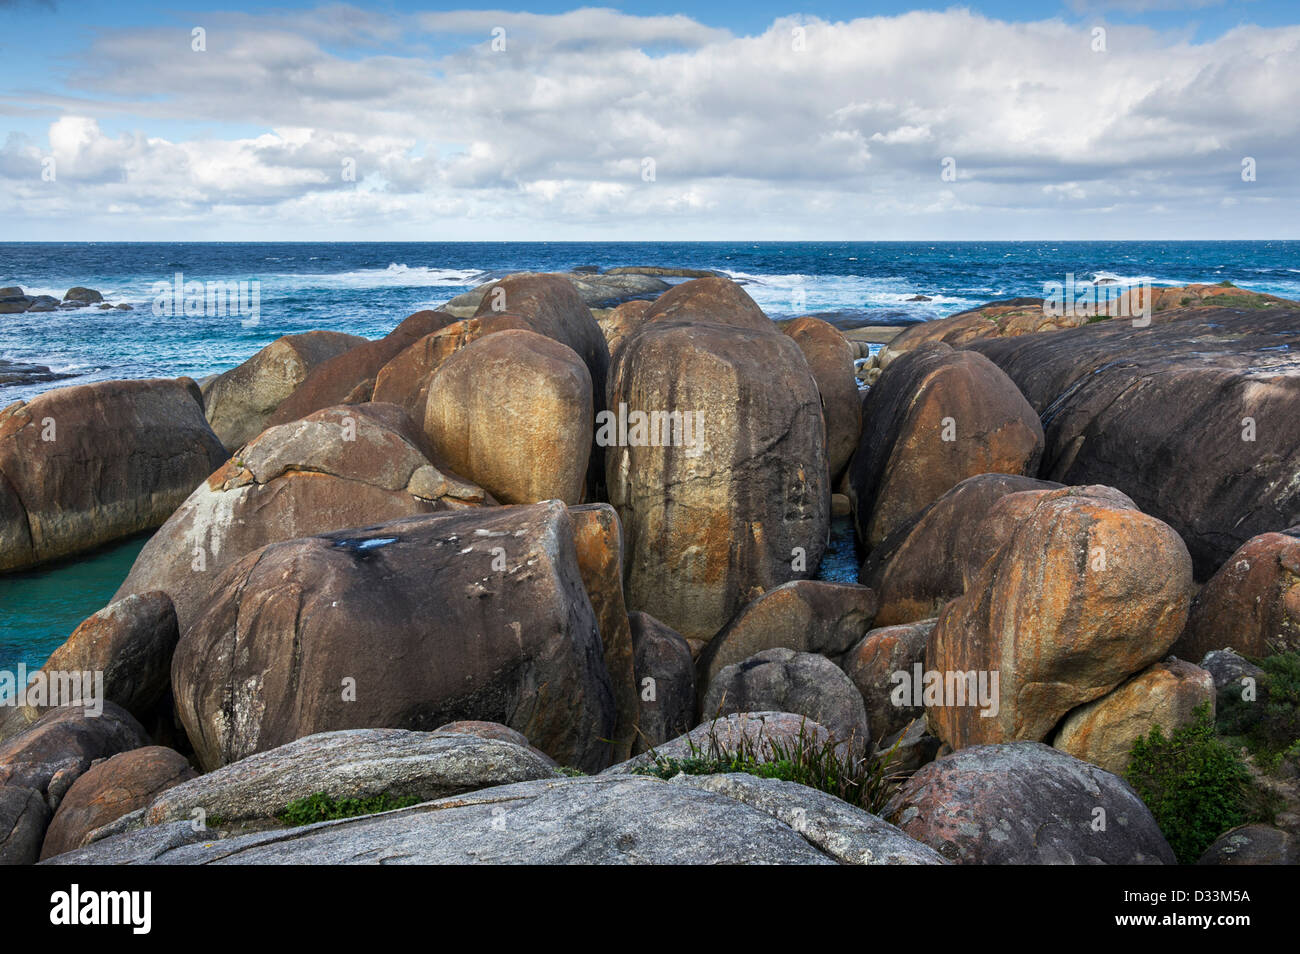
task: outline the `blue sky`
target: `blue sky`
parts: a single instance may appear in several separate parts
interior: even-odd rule
[[[1295,238],[1300,194],[1300,16],[1293,1],[1158,0],[970,3],[958,6],[758,0],[687,8],[662,2],[605,3],[591,9],[538,0],[521,7],[416,4],[220,3],[199,6],[132,2],[0,0],[0,240],[212,239],[1097,238]],[[204,50],[191,50],[192,28],[206,30]],[[491,30],[500,28],[506,48],[491,49]]]

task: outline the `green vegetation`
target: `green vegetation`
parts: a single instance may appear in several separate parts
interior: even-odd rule
[[[1158,725],[1134,743],[1125,777],[1150,809],[1180,863],[1194,864],[1219,834],[1248,820],[1252,785],[1249,771],[1233,749],[1215,736],[1208,702],[1197,708],[1195,721],[1176,730],[1167,739]]]
[[[737,748],[730,748],[717,736],[716,722],[710,730],[707,746],[700,748],[691,738],[689,756],[680,759],[660,755],[651,750],[652,763],[636,770],[640,774],[669,779],[679,774],[704,775],[742,772],[760,777],[793,782],[822,791],[874,814],[879,814],[903,776],[899,773],[891,773],[898,744],[881,755],[858,759],[840,752],[837,741],[829,737],[820,739],[802,724],[798,737],[790,741],[768,736],[758,741],[742,735]]]
[[[1240,690],[1226,691],[1220,695],[1217,725],[1220,733],[1245,746],[1260,767],[1270,771],[1276,769],[1283,759],[1300,755],[1300,652],[1288,652],[1250,661],[1264,670],[1258,682],[1254,699],[1243,699]]]
[[[387,793],[365,798],[347,798],[335,799],[322,791],[310,796],[292,801],[286,807],[277,817],[285,824],[296,827],[323,821],[355,817],[407,807],[420,803],[420,799],[413,796],[395,798]]]
[[[1236,287],[1234,283],[1229,280],[1224,280],[1218,283],[1217,282],[1217,287],[1233,288]]]

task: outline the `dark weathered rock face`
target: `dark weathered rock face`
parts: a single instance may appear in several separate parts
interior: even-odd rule
[[[815,317],[806,316],[795,319],[782,329],[800,348],[816,381],[821,395],[826,426],[828,460],[833,482],[843,472],[858,445],[862,424],[862,402],[857,386],[853,363],[856,352],[832,325]]]
[[[926,702],[930,729],[955,749],[977,744],[1044,739],[1068,711],[1095,699],[1165,655],[1184,626],[1191,593],[1191,564],[1186,547],[1170,527],[1134,508],[1128,498],[1108,487],[1019,492],[1002,498],[994,509],[1018,508],[1026,511],[1000,552],[989,560],[965,592],[942,611],[926,651],[926,667],[945,678],[945,695]],[[984,682],[986,698],[973,703],[971,679]]]
[[[236,367],[218,376],[203,389],[207,419],[228,452],[233,451],[263,431],[271,414],[303,381],[319,365],[366,341],[363,337],[328,331],[318,330],[279,338]]]
[[[966,478],[871,550],[858,578],[875,592],[880,603],[874,624],[886,626],[935,617],[948,602],[964,593],[967,580],[973,579],[985,561],[1000,550],[1014,524],[1009,521],[987,521],[991,507],[1004,496],[1022,491],[1056,489],[1061,485],[1028,477],[992,473]]]
[[[709,644],[699,658],[699,682],[704,686],[724,667],[738,663],[766,649],[783,648],[835,657],[845,652],[870,629],[876,611],[876,597],[870,589],[859,585],[807,580],[796,580],[770,590],[744,607]]]
[[[557,498],[573,504],[582,501],[593,442],[593,381],[581,357],[565,344],[531,331],[505,330],[478,339],[443,362],[431,378],[422,425],[431,446],[458,472],[475,481],[503,503],[522,504]]]
[[[607,777],[542,780],[506,785],[385,814],[215,840],[182,821],[118,835],[54,859],[57,864],[161,863],[166,864],[462,864],[471,863],[553,864],[801,864],[942,863],[942,858],[875,817],[815,791],[785,783],[723,777],[714,780],[690,779],[668,782],[648,777]]]
[[[963,480],[982,473],[1035,474],[1044,442],[1038,416],[1006,375],[982,356],[933,343],[903,355],[887,368],[863,401],[862,440],[849,466],[848,479],[858,538],[870,550]]]
[[[854,749],[865,749],[872,738],[861,694],[841,669],[825,657],[814,653],[799,653],[789,649],[776,648],[764,650],[745,660],[722,668],[710,682],[703,696],[700,709],[704,717],[756,711],[782,711],[803,715],[825,727],[836,740],[849,741]]]
[[[894,676],[900,672],[911,680],[916,664],[924,664],[926,647],[937,620],[931,619],[913,623],[892,625],[871,630],[845,654],[840,664],[863,698],[873,740],[887,739],[916,722],[925,723],[925,710],[920,700],[909,700],[909,704],[896,704],[893,697],[900,680]]]
[[[454,317],[442,312],[425,310],[410,315],[385,337],[359,344],[317,365],[265,421],[267,427],[292,422],[319,410],[335,405],[364,403],[372,400],[376,377],[384,366],[401,352],[421,338],[455,321]]]
[[[217,580],[176,649],[172,691],[200,764],[209,769],[317,732],[362,727],[429,729],[460,719],[496,721],[516,729],[560,763],[594,771],[608,763],[616,713],[596,620],[580,574],[569,513],[554,501],[527,507],[497,507],[420,517],[271,545],[240,559]]]
[[[60,804],[46,833],[40,857],[47,858],[84,846],[92,832],[148,804],[158,793],[196,776],[186,759],[174,750],[158,746],[147,746],[116,755],[94,765],[73,784]]]
[[[635,741],[638,718],[638,697],[635,676],[634,646],[623,591],[623,542],[621,525],[613,508],[607,504],[589,504],[570,508],[577,560],[584,585],[596,616],[601,638],[605,668],[609,675],[617,714],[612,759],[623,760],[630,756]]]
[[[89,707],[77,706],[54,709],[43,716],[29,728],[0,746],[0,786],[15,786],[31,789],[40,794],[50,808],[56,808],[69,788],[96,760],[148,745],[148,739],[142,727],[130,714],[112,702],[104,702],[102,712],[97,715]]]
[[[103,694],[142,721],[147,721],[169,689],[172,653],[179,637],[176,613],[169,597],[161,590],[126,596],[110,604],[81,623],[64,644],[53,652],[42,668],[47,672],[103,672]]]
[[[51,814],[39,792],[29,788],[17,786],[0,786],[0,866],[10,865],[33,864],[39,859],[42,842]]]
[[[1192,555],[1198,579],[1207,579],[1250,537],[1300,523],[1300,485],[1293,478],[1300,469],[1300,369],[1292,355],[1300,343],[1300,305],[1278,301],[1246,307],[1203,305],[1172,309],[1154,318],[1148,327],[1134,327],[1132,321],[1106,321],[1058,333],[974,342],[969,346],[996,362],[1014,381],[1045,422],[1046,447],[1040,476],[1070,484],[1106,484],[1127,493],[1141,509],[1168,523],[1184,538]]]
[[[1042,298],[1024,297],[993,302],[937,320],[921,322],[907,329],[888,344],[882,355],[886,364],[900,354],[934,342],[943,342],[956,347],[964,347],[982,339],[1000,339],[1067,330],[1091,324],[1095,321],[1127,323],[1148,308],[1153,321],[1164,322],[1169,312],[1176,314],[1187,306],[1223,306],[1257,308],[1286,304],[1286,300],[1231,286],[1204,284],[1143,289],[1139,285],[1123,294],[1124,305],[1117,301],[1112,314],[1122,311],[1124,316],[1114,318],[1092,314],[1086,309],[1048,308]]]
[[[204,417],[199,388],[189,378],[103,382],[53,390],[26,402],[17,402],[0,411],[0,571],[23,568],[79,552],[159,525],[226,456],[223,448]]]
[[[651,612],[687,638],[697,652],[742,606],[770,588],[814,573],[824,551],[829,519],[830,491],[820,399],[816,384],[798,347],[769,323],[754,330],[754,317],[739,306],[727,313],[716,312],[712,284],[701,302],[682,297],[690,286],[721,281],[704,279],[677,287],[655,305],[675,295],[678,308],[648,320],[621,349],[610,378],[609,407],[632,414],[680,415],[680,433],[691,424],[691,439],[674,441],[651,421],[646,439],[636,440],[632,429],[606,451],[606,470],[610,501],[618,510],[626,532],[629,607]],[[697,311],[709,320],[678,320]]]
[[[182,632],[190,625],[210,585],[227,566],[261,546],[328,531],[373,524],[410,515],[476,506],[489,500],[482,489],[431,463],[423,435],[397,406],[370,403],[323,409],[301,420],[267,429],[195,489],[143,548],[117,595],[161,589],[172,597]]]
[[[696,698],[695,687],[695,669],[689,645],[683,637],[648,614],[635,611],[629,614],[630,635],[634,649],[635,680],[638,702],[638,724],[632,752],[639,754],[648,748],[658,746],[689,731],[695,723]]]
[[[905,833],[938,851],[953,862],[969,864],[1174,864],[1176,859],[1147,807],[1121,778],[1037,742],[972,747],[929,763],[904,783],[881,814]],[[1099,818],[1104,818],[1104,827],[1094,827]]]
[[[1174,648],[1174,653],[1188,659],[1198,659],[1213,651],[1229,648],[1253,657],[1300,650],[1300,526],[1281,533],[1266,533],[1252,538],[1237,550],[1201,590],[1193,601],[1186,629]]]

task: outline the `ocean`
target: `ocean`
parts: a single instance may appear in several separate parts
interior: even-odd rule
[[[735,277],[773,319],[820,313],[842,327],[927,321],[1001,298],[1043,295],[1043,283],[1075,279],[1124,285],[1145,281],[1158,285],[1229,281],[1251,290],[1300,299],[1300,241],[1225,242],[425,243],[0,243],[0,286],[19,285],[27,295],[62,295],[75,284],[95,288],[112,304],[130,304],[134,311],[83,309],[0,316],[0,360],[45,365],[67,379],[0,387],[0,406],[57,387],[108,379],[217,374],[239,363],[278,336],[320,328],[377,338],[412,312],[436,306],[486,280],[513,271],[560,271],[582,266],[653,265],[713,269]],[[124,577],[143,540],[134,540],[42,570],[0,577],[0,669],[40,665],[81,619],[103,606]],[[238,318],[154,315],[155,285],[174,282],[177,272],[187,281],[257,282],[260,320],[250,327]],[[851,554],[831,561],[822,576],[851,579]]]

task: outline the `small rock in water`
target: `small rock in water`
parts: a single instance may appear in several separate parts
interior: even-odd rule
[[[92,304],[102,302],[103,298],[102,294],[96,290],[81,286],[74,286],[68,290],[63,299],[64,302],[78,302],[84,304]]]

